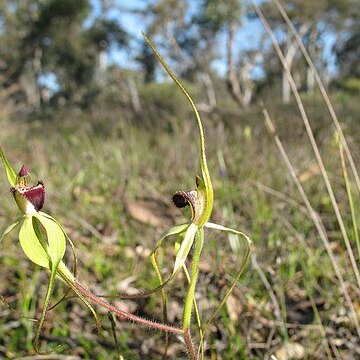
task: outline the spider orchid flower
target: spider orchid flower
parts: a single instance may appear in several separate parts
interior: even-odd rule
[[[179,191],[175,192],[172,198],[174,205],[178,208],[184,208],[189,206],[191,210],[191,220],[183,224],[176,225],[164,232],[158,241],[155,248],[151,254],[151,259],[154,266],[157,267],[155,256],[156,252],[162,245],[165,239],[170,236],[177,235],[182,239],[180,244],[176,243],[176,257],[172,275],[166,281],[162,282],[160,287],[162,288],[173,279],[182,268],[187,272],[185,265],[186,260],[197,236],[203,237],[203,229],[206,228],[221,231],[246,238],[248,249],[249,251],[251,240],[247,235],[240,231],[233,229],[208,221],[212,213],[213,201],[213,193],[211,185],[207,188],[206,182],[200,176],[196,176],[196,189],[189,191]],[[248,258],[248,251],[245,257]]]
[[[165,238],[178,234],[184,236],[181,244],[177,251],[175,263],[171,279],[175,276],[184,264],[192,246],[197,232],[202,231],[204,227],[238,235],[245,237],[249,245],[250,239],[244,233],[216,224],[209,222],[212,213],[214,200],[213,188],[209,171],[208,169],[205,148],[205,139],[204,132],[200,116],[194,101],[179,79],[175,76],[162,57],[150,40],[143,34],[146,42],[147,42],[168,74],[183,93],[190,104],[194,113],[197,124],[198,130],[200,150],[200,163],[202,176],[196,176],[196,189],[191,191],[179,191],[174,194],[172,199],[175,206],[179,208],[190,206],[192,217],[190,222],[172,227],[165,232],[158,241],[156,246],[152,254],[152,258],[156,251],[162,244]]]
[[[16,174],[9,163],[1,147],[0,148],[0,157],[4,165],[13,196],[22,214],[15,222],[6,229],[0,239],[0,243],[15,227],[20,227],[19,234],[20,244],[26,256],[34,263],[50,271],[50,278],[39,324],[34,339],[34,349],[39,354],[50,354],[41,350],[40,336],[49,306],[55,279],[58,278],[67,284],[69,288],[60,300],[52,308],[61,302],[71,288],[90,311],[96,322],[98,331],[100,327],[100,322],[94,309],[88,299],[103,307],[120,318],[146,325],[156,329],[171,332],[185,336],[181,328],[155,322],[124,311],[106,302],[82,285],[76,278],[76,272],[77,258],[75,252],[74,245],[59,222],[51,216],[41,211],[45,201],[45,186],[41,181],[34,186],[29,186],[30,174],[24,165],[16,176]],[[74,275],[63,262],[67,239],[70,243],[74,258]]]
[[[76,272],[76,257],[73,244],[58,221],[51,216],[41,211],[44,205],[45,199],[45,188],[44,183],[40,181],[34,186],[29,186],[30,175],[26,167],[23,165],[18,174],[16,174],[7,159],[1,147],[0,148],[0,156],[4,165],[9,183],[11,187],[10,190],[22,214],[4,232],[0,238],[0,243],[14,228],[19,228],[19,240],[23,251],[28,258],[34,263],[50,271],[50,278],[41,317],[34,341],[35,350],[40,354],[39,338],[49,305],[56,276],[69,285],[90,310],[99,325],[96,313],[90,304],[86,299],[75,287],[75,277],[65,264],[63,260],[66,248],[66,238],[70,243],[75,259],[75,268],[74,272]]]
[[[204,239],[204,227],[225,232],[231,234],[239,235],[246,239],[247,249],[242,266],[235,278],[235,282],[230,287],[219,307],[216,312],[217,313],[223,305],[233,289],[243,270],[250,251],[250,238],[242,232],[209,222],[212,213],[214,200],[213,188],[210,175],[207,164],[205,148],[205,138],[202,124],[200,116],[194,101],[179,79],[175,76],[162,57],[150,40],[144,35],[145,40],[152,49],[158,59],[168,74],[186,97],[192,108],[197,123],[200,149],[200,156],[201,176],[196,176],[196,189],[191,191],[179,191],[174,194],[172,199],[174,204],[179,208],[190,206],[192,216],[190,221],[184,224],[176,225],[165,232],[158,241],[151,255],[151,260],[160,281],[160,287],[161,289],[175,277],[179,271],[183,268],[189,282],[189,289],[187,293],[184,307],[183,320],[183,330],[189,329],[191,318],[192,307],[194,300],[196,283],[198,274],[198,266],[203,245]],[[162,280],[155,256],[156,252],[161,246],[164,240],[171,235],[180,235],[181,243],[176,245],[176,257],[172,275],[165,281]],[[191,278],[188,274],[185,264],[186,259],[195,241],[192,263]],[[165,306],[166,300],[165,295],[163,291],[163,302]]]

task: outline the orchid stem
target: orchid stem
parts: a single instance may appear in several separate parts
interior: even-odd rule
[[[121,310],[98,297],[79,283],[79,282],[75,281],[74,285],[77,290],[87,298],[91,300],[97,304],[105,308],[120,318],[139,323],[160,330],[170,332],[177,334],[184,335],[184,331],[180,328],[175,327],[168,325],[159,323],[139,317]]]
[[[49,306],[50,301],[53,290],[54,280],[55,282],[56,271],[58,264],[54,265],[52,265],[52,269],[48,287],[42,311],[42,313],[38,327],[36,331],[36,334],[34,340],[34,347],[37,354],[42,355],[47,355],[53,351],[54,350],[48,351],[43,351],[41,350],[40,339],[41,332],[43,327]],[[57,348],[60,346],[56,347]]]
[[[185,329],[183,334],[188,354],[190,360],[196,360],[197,357],[196,356],[194,345],[191,336],[190,329],[188,328],[186,329]]]
[[[198,277],[199,269],[199,262],[204,240],[204,231],[202,227],[195,233],[195,246],[192,264],[191,276],[189,288],[187,293],[184,307],[183,320],[183,330],[185,331],[190,328],[191,321],[191,317],[192,309],[194,301],[196,285]]]

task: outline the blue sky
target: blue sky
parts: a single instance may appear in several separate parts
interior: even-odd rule
[[[110,10],[106,17],[117,20],[125,30],[130,34],[133,39],[141,40],[141,32],[146,30],[146,24],[142,23],[139,15],[131,14],[131,10],[143,10],[153,1],[149,0],[116,0],[116,5],[125,10],[123,11],[118,9]],[[121,66],[131,67],[135,66],[133,58],[138,52],[138,41],[131,40],[130,52],[119,51],[115,49],[110,52],[109,57],[110,63],[115,63]],[[98,0],[91,0],[93,11],[86,23],[89,24],[100,14],[100,5]]]
[[[131,36],[130,45],[126,51],[115,48],[111,49],[108,55],[108,62],[117,64],[122,68],[129,68],[136,69],[137,65],[134,58],[139,52],[142,37],[141,32],[146,31],[148,19],[144,16],[133,14],[131,10],[144,10],[150,4],[156,2],[156,0],[115,0],[116,8],[107,12],[107,18],[118,21],[121,25]],[[243,51],[257,48],[261,42],[261,38],[264,34],[264,30],[260,21],[255,19],[249,20],[244,18],[240,29],[236,36],[236,51]],[[214,61],[213,67],[220,75],[224,75],[226,71],[226,39],[224,34],[220,34],[216,41],[224,45],[219,47],[219,59]],[[336,38],[331,34],[327,34],[324,38],[325,43],[324,50],[325,58],[327,59],[330,73],[334,74],[336,71],[335,60],[331,50]],[[92,7],[92,11],[89,17],[85,22],[85,26],[89,26],[100,14],[101,9],[99,0],[90,0]],[[47,74],[40,80],[56,92],[56,79],[51,76],[51,74]],[[196,11],[197,4],[199,4],[199,0],[190,0],[190,15]],[[261,67],[259,66],[254,68],[253,75],[256,77],[262,77],[262,72]]]
[[[115,0],[116,5],[125,10],[124,11],[114,10],[109,12],[108,17],[117,20],[131,35],[133,39],[131,42],[130,51],[126,52],[113,49],[109,55],[109,62],[117,64],[122,67],[127,67],[134,68],[136,65],[132,58],[138,54],[138,48],[141,38],[141,32],[146,30],[147,24],[147,19],[140,16],[132,14],[130,10],[144,10],[150,4],[156,2],[156,0]],[[257,47],[260,43],[264,31],[261,24],[260,20],[251,20],[243,19],[242,26],[236,36],[236,51],[249,50]],[[324,39],[325,43],[324,50],[325,58],[328,60],[330,73],[335,73],[336,69],[335,64],[335,59],[332,55],[332,47],[335,41],[335,37],[331,34],[327,34]],[[214,67],[220,74],[224,74],[226,70],[226,65],[223,59],[225,59],[226,45],[219,48],[221,59],[214,61]],[[98,16],[100,11],[99,0],[91,0],[93,11],[88,20],[88,23]],[[190,14],[195,12],[200,0],[190,0]],[[226,39],[220,34],[219,43],[225,43]]]
[[[139,15],[132,14],[130,10],[144,10],[150,4],[155,2],[155,0],[116,0],[116,5],[124,9],[124,11],[114,10],[108,13],[109,18],[117,20],[131,35],[133,39],[131,42],[130,51],[126,52],[113,48],[109,54],[109,62],[117,64],[122,67],[127,67],[134,68],[136,65],[132,58],[138,54],[138,47],[142,36],[141,32],[146,30],[147,25],[146,20]],[[254,47],[260,42],[261,34],[259,23],[258,21],[249,21],[244,19],[243,26],[237,35],[238,50],[242,49],[246,50]],[[214,67],[220,74],[224,74],[226,70],[226,65],[223,59],[225,59],[226,45],[219,48],[221,59],[214,61]],[[100,9],[99,0],[91,0],[93,11],[86,23],[88,26],[100,13]],[[190,14],[196,11],[199,0],[189,0],[190,8]],[[218,40],[221,43],[225,43],[226,39],[221,34]]]

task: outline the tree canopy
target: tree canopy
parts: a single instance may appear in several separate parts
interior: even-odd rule
[[[38,108],[47,99],[62,99],[62,103],[81,103],[90,93],[101,94],[110,80],[114,65],[121,71],[137,71],[136,81],[142,78],[147,84],[156,80],[156,63],[152,54],[141,38],[141,29],[157,40],[165,53],[176,65],[179,74],[192,82],[203,82],[209,96],[215,101],[213,78],[224,83],[233,99],[243,108],[256,100],[256,95],[272,83],[282,88],[284,101],[289,100],[289,90],[285,80],[281,80],[281,67],[272,47],[250,5],[246,7],[241,0],[220,1],[216,0],[186,1],[152,1],[139,8],[120,6],[117,2],[80,0],[75,2],[68,0],[7,0],[0,3],[0,66],[2,86],[6,88],[16,86],[18,90],[14,99]],[[355,0],[329,0],[315,1],[285,0],[283,4],[314,61],[322,70],[323,77],[336,79],[341,81],[360,76],[359,61],[359,26]],[[301,58],[298,46],[286,26],[280,13],[270,1],[265,1],[261,7],[277,36],[289,65],[297,77],[299,87],[311,91],[313,86],[305,63]],[[108,59],[119,58],[125,53],[130,63],[120,64]],[[244,32],[248,39],[253,33],[258,37],[249,45],[244,45]],[[131,24],[141,24],[138,28],[128,28],[129,19]],[[50,78],[52,82],[51,95],[47,92]],[[331,47],[332,38],[340,39]]]

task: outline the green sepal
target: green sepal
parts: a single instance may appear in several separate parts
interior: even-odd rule
[[[197,188],[202,190],[205,191],[206,191],[206,187],[203,179],[198,175],[196,175],[196,184]]]
[[[7,177],[10,185],[13,187],[16,185],[16,179],[17,175],[16,174],[12,168],[5,155],[1,146],[0,147],[0,156],[1,158],[6,171]]]
[[[247,240],[247,244],[249,245],[251,244],[251,240],[249,237],[249,236],[242,232],[234,229],[228,228],[224,226],[217,224],[209,222],[208,221],[205,225],[206,228],[218,230],[233,234],[242,236],[243,237]]]
[[[203,128],[200,116],[198,110],[194,101],[191,96],[181,82],[175,75],[171,70],[167,64],[154,45],[147,36],[143,33],[144,38],[147,43],[151,48],[158,59],[168,74],[179,88],[185,96],[189,102],[193,110],[198,127],[199,134],[200,152],[200,161],[201,169],[205,191],[205,205],[204,210],[199,218],[196,222],[199,228],[204,226],[204,225],[209,219],[211,215],[213,207],[214,197],[212,184],[208,168],[207,163],[205,148],[205,140]]]
[[[19,218],[13,223],[5,229],[0,238],[0,244],[4,238],[14,229],[21,223],[22,219],[22,217]]]
[[[205,182],[202,177],[196,175],[197,192],[199,200],[203,203],[203,207],[201,213],[201,214],[196,222],[199,227],[203,227],[204,225],[209,219],[212,213],[213,205],[213,194],[212,185],[209,177],[207,182]]]
[[[200,176],[196,175],[196,181],[197,189],[196,187],[198,209],[194,209],[194,216],[193,221],[198,227],[202,227],[203,226],[204,216],[207,210],[207,199],[206,188],[205,184],[203,180]]]
[[[53,221],[60,227],[64,234],[71,247],[71,248],[73,255],[74,260],[73,273],[69,270],[63,262],[60,262],[59,267],[60,272],[65,276],[71,281],[75,279],[77,272],[77,266],[78,260],[74,244],[66,232],[65,228],[61,225],[59,221],[58,221],[54,218],[46,213],[39,210],[38,214],[47,218]],[[57,274],[61,277],[63,276],[61,275]],[[65,281],[65,278],[62,279]]]
[[[64,229],[61,225],[56,219],[49,215],[43,212],[37,212],[36,217],[37,221],[40,221],[42,225],[45,229],[47,233],[48,241],[48,245],[46,244],[46,248],[49,254],[49,257],[54,265],[59,259],[57,270],[57,274],[61,280],[67,283],[75,281],[75,276],[65,264],[61,261],[64,255],[66,247],[66,239],[68,239],[73,251],[75,258],[75,271],[77,262],[74,245],[71,240],[67,235]],[[49,238],[49,231],[53,233]],[[42,236],[40,232],[39,236],[41,241]],[[41,243],[45,243],[43,239]]]
[[[47,253],[47,249],[45,248],[45,244],[41,244],[39,239],[34,229],[33,222],[33,216],[29,215],[25,215],[24,220],[21,227],[19,232],[19,236],[20,244],[25,254],[31,261],[40,266],[45,268],[50,269],[50,259]]]
[[[61,227],[57,223],[57,222],[50,218],[44,216],[41,214],[37,213],[33,215],[33,216],[40,221],[45,230],[47,235],[48,245],[48,253],[50,257],[52,264],[57,268],[58,264],[62,259],[65,253],[66,245],[66,241],[64,233]]]
[[[42,214],[37,214],[37,216],[26,215],[22,218],[24,219],[19,232],[19,236],[20,244],[26,256],[34,263],[49,270],[52,268],[51,264],[55,265],[59,277],[66,282],[74,280],[74,276],[71,272],[61,260],[64,255],[65,249],[65,236],[61,228],[57,224],[56,222],[45,218]],[[38,226],[35,222],[41,222],[47,233],[48,240],[51,245],[51,251],[49,246],[42,237]],[[54,232],[49,235],[49,231],[53,228]],[[58,239],[60,243],[56,243]]]
[[[25,196],[20,193],[19,191],[15,190],[14,190],[13,194],[16,203],[20,211],[25,214],[27,213],[27,207],[28,201]]]

